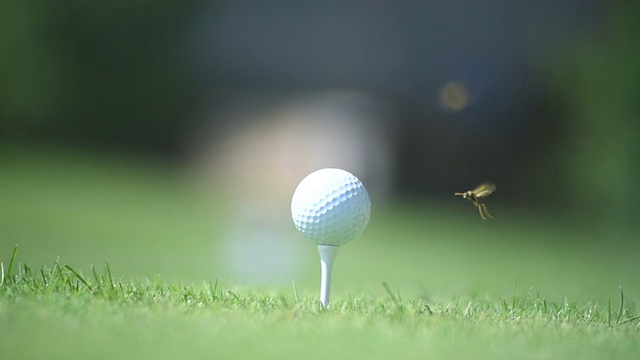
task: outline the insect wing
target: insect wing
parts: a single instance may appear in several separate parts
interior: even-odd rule
[[[496,188],[494,184],[484,183],[486,184],[482,184],[477,187],[472,191],[474,195],[478,198],[483,198],[489,195],[494,192]]]

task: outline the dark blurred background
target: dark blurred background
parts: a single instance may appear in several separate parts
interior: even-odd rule
[[[48,1],[4,1],[0,6],[0,139],[5,171],[21,161],[25,152],[37,157],[64,149],[65,154],[119,154],[126,159],[142,158],[204,176],[228,195],[235,185],[253,195],[268,190],[287,198],[303,175],[321,166],[341,166],[355,172],[371,185],[374,197],[438,203],[457,201],[451,193],[467,190],[484,181],[496,182],[498,208],[525,216],[568,217],[579,224],[599,224],[613,231],[633,228],[640,212],[640,197],[634,186],[640,179],[638,135],[640,131],[637,101],[640,91],[640,3],[629,1],[580,0],[474,1],[285,1],[269,2],[250,0],[217,2],[171,0],[90,2],[70,0]],[[243,202],[230,196],[234,207]]]

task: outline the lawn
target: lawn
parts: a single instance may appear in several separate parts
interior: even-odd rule
[[[226,202],[212,201],[169,167],[146,160],[58,151],[3,148],[0,152],[0,259],[3,269],[0,292],[0,359],[175,358],[373,358],[632,358],[640,352],[640,319],[637,253],[632,234],[614,232],[601,227],[509,208],[496,199],[489,207],[496,220],[484,223],[466,202],[391,201],[374,204],[371,224],[360,239],[343,247],[336,258],[331,306],[322,310],[317,301],[319,266],[315,248],[296,234],[285,207],[272,221],[286,223],[282,228],[263,224],[240,236],[229,236],[232,215]],[[260,254],[275,260],[258,262],[255,271],[244,273],[224,262],[227,238],[243,240],[246,236],[261,239],[291,250],[273,252],[253,241]],[[267,276],[259,276],[282,264],[290,264]]]

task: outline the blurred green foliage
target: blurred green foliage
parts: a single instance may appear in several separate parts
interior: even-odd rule
[[[556,213],[571,213],[585,223],[599,224],[602,231],[610,234],[635,228],[637,215],[640,211],[640,194],[634,187],[640,180],[640,169],[637,165],[640,152],[638,137],[640,130],[637,97],[640,92],[640,50],[637,39],[640,35],[640,4],[636,2],[607,3],[602,14],[602,21],[595,29],[585,30],[570,43],[562,43],[561,47],[553,46],[535,67],[541,68],[539,75],[546,109],[538,114],[536,124],[526,146],[533,149],[522,160],[515,179],[522,192],[529,193],[525,201]]]
[[[604,31],[598,36],[577,45],[578,50],[569,56],[570,63],[560,67],[566,74],[557,77],[565,82],[560,84],[564,98],[573,110],[567,118],[569,130],[566,134],[567,165],[564,170],[569,192],[576,203],[575,209],[587,209],[613,227],[634,225],[640,209],[640,197],[634,186],[640,181],[640,169],[637,165],[640,152],[638,137],[640,133],[640,116],[638,112],[637,98],[640,93],[640,48],[637,43],[640,36],[640,4],[636,2],[624,2],[613,8],[604,25]]]
[[[54,1],[2,1],[0,18],[0,130],[10,135],[27,135],[35,133],[42,137],[66,140],[82,140],[87,143],[102,142],[154,145],[159,148],[170,146],[176,141],[173,133],[188,108],[190,88],[186,83],[179,57],[180,31],[185,25],[185,18],[190,2],[170,0],[89,2],[70,0]]]
[[[200,90],[188,79],[184,44],[193,15],[197,10],[196,2],[174,0],[87,2],[77,0],[35,1],[6,1],[0,3],[0,139],[30,138],[98,145],[135,147],[173,154],[180,148],[196,107]],[[640,48],[636,45],[640,32],[640,5],[636,2],[617,2],[604,5],[603,21],[596,29],[587,31],[571,44],[562,43],[564,50],[551,52],[543,71],[543,97],[552,103],[550,113],[541,113],[543,129],[530,135],[527,156],[505,182],[526,195],[519,198],[523,204],[535,204],[547,210],[563,209],[605,221],[611,229],[635,226],[635,214],[640,213],[640,197],[634,186],[640,179],[638,135],[640,131],[636,98],[640,91]],[[410,166],[423,163],[419,155],[411,155]],[[537,199],[550,199],[545,204]]]

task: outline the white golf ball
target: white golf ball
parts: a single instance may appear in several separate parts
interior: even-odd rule
[[[343,245],[357,238],[365,229],[370,219],[371,203],[368,192],[360,180],[348,172],[340,169],[329,168],[315,171],[303,179],[295,190],[292,200],[291,207],[293,222],[300,233],[317,245],[327,245],[338,246]]]

